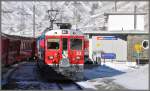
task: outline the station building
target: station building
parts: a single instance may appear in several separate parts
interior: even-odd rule
[[[149,61],[149,35],[148,18],[148,14],[146,13],[124,13],[116,13],[110,12],[112,13],[105,13],[105,14],[107,17],[107,25],[106,27],[101,29],[98,31],[87,31],[83,33],[89,37],[89,58],[94,61],[96,61],[99,56],[100,60],[111,61],[116,61],[131,62],[137,64],[137,62],[140,63],[144,63]]]

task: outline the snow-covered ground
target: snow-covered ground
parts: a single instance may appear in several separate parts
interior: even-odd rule
[[[149,78],[148,74],[149,76],[148,71],[149,65],[144,65],[146,66],[141,66],[137,69],[133,70],[130,70],[126,73],[125,74],[113,77],[115,80],[113,81],[129,89],[140,90],[148,90],[149,88]]]
[[[148,90],[149,88],[148,70],[149,66],[148,64],[141,66],[132,66],[127,63],[121,63],[109,62],[104,63],[106,64],[102,63],[102,66],[100,66],[96,67],[91,70],[85,69],[84,76],[89,80],[78,82],[78,84],[79,84],[85,88],[88,88],[97,90],[103,88],[107,90],[125,89],[140,90]]]

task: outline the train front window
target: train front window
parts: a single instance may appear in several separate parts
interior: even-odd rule
[[[82,39],[72,39],[70,40],[71,44],[70,46],[72,50],[82,50]]]
[[[67,50],[67,41],[68,39],[67,38],[63,38],[63,50]]]
[[[47,49],[59,49],[59,43],[60,39],[48,39],[47,42]]]

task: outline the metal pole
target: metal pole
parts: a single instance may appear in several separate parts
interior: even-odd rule
[[[77,23],[77,3],[78,5],[77,1],[74,1],[75,8],[74,9],[74,14],[75,18],[74,16],[75,20],[75,25],[77,31],[77,26],[78,28]]]
[[[50,27],[52,31],[53,29],[53,21],[52,16],[52,12],[50,12],[50,16],[51,14],[50,18],[51,16],[50,23],[51,24]],[[50,2],[51,10],[53,10],[53,6],[52,1]]]
[[[136,30],[136,27],[137,23],[136,25],[137,21],[136,12],[137,6],[135,4],[134,9],[134,30]]]
[[[33,57],[33,61],[34,60],[36,59],[35,54],[35,49],[36,51],[35,46],[36,45],[35,38],[35,5],[33,5],[33,53],[32,51],[33,55],[32,53]]]
[[[33,36],[35,39],[35,5],[33,5]]]
[[[51,30],[53,30],[53,20],[51,20]]]
[[[138,54],[138,66],[140,63],[140,51]]]
[[[77,23],[78,21],[77,17],[78,19],[77,12],[77,2],[76,4],[75,10],[76,22],[76,31],[78,27]]]
[[[117,12],[117,0],[115,0],[115,12]]]

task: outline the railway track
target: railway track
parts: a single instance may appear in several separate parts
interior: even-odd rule
[[[75,82],[69,79],[64,78],[62,75],[58,74],[51,69],[48,73],[45,69],[45,72],[44,73],[41,73],[37,68],[36,64],[32,62],[27,62],[29,63],[19,65],[12,74],[10,74],[8,78],[9,78],[7,84],[3,86],[2,85],[2,89],[7,90],[11,89],[12,90],[18,90],[16,89],[25,90],[32,90],[30,89],[35,90],[83,90],[83,88]],[[46,74],[43,74],[45,73],[46,71]],[[46,76],[43,76],[44,75]],[[51,79],[48,79],[49,78]],[[57,79],[59,80],[56,80]],[[63,80],[60,80],[61,79]]]
[[[83,88],[81,88],[78,84],[74,83],[57,83],[59,82],[54,83],[53,81],[53,83],[47,82],[49,83],[37,81],[18,81],[20,82],[15,82],[15,84],[10,84],[8,85],[13,87],[14,90],[15,89],[29,90],[33,89],[36,90],[40,90],[38,89],[43,90],[83,90]],[[12,89],[12,88],[10,88],[8,89]]]

